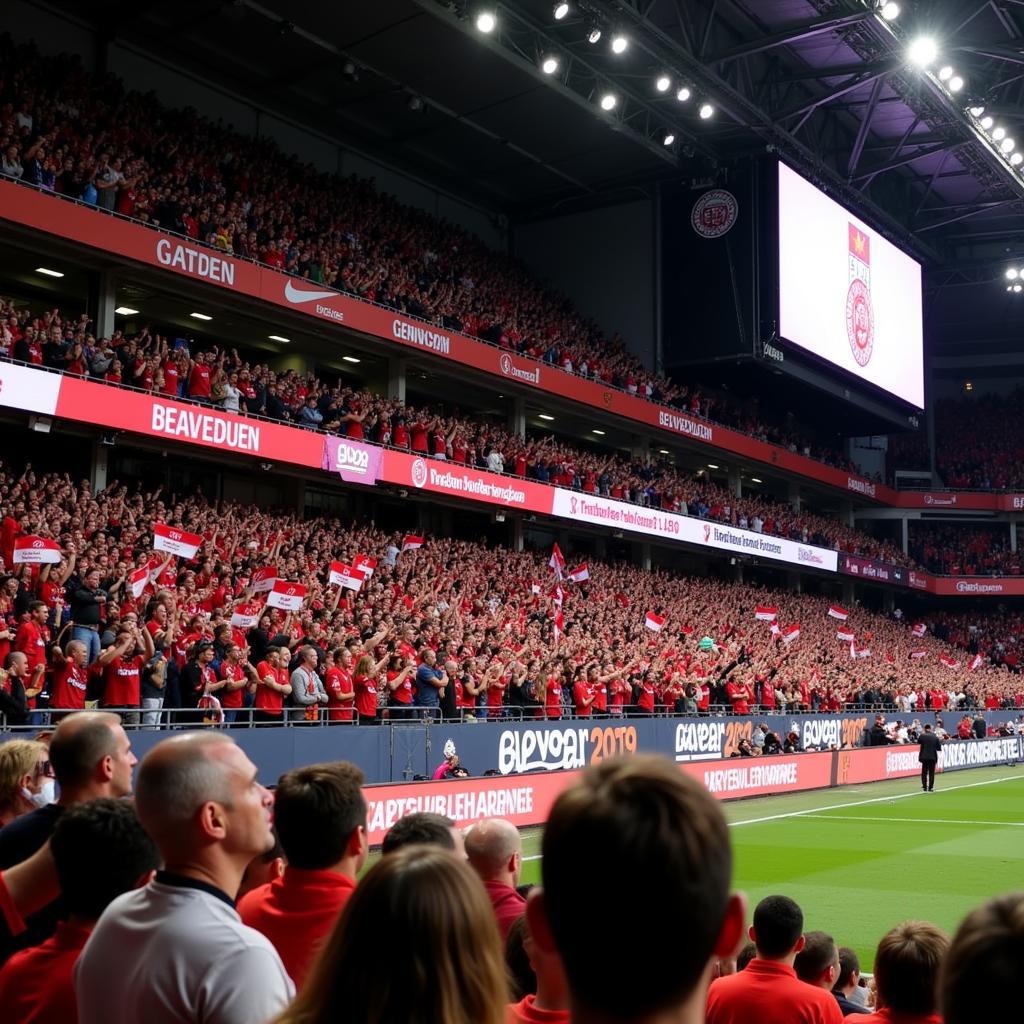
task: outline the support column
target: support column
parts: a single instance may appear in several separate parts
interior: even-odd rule
[[[630,447],[631,455],[634,461],[645,464],[650,460],[650,442],[648,438],[634,435],[631,441]]]
[[[895,593],[890,589],[883,590],[883,609],[886,614],[891,614],[895,608]]]
[[[508,428],[510,432],[521,439],[525,438],[526,423],[525,402],[525,398],[518,396],[513,396],[509,403]]]
[[[1017,553],[1018,549],[1017,526],[1017,520],[1011,520],[1009,525],[1010,531],[1010,540],[1011,552]]]
[[[510,539],[512,550],[516,552],[522,552],[524,549],[524,534],[522,517],[514,516],[511,521]]]
[[[651,547],[650,543],[644,542],[638,545],[638,550],[640,566],[644,571],[650,571],[652,566],[651,551]]]
[[[98,441],[94,441],[92,447],[90,471],[90,482],[93,495],[107,487],[108,459],[109,446],[103,444]]]
[[[607,556],[607,538],[603,535],[599,535],[595,540],[595,554],[598,559],[605,560]]]
[[[852,501],[847,500],[842,500],[839,507],[840,519],[847,527],[853,528],[855,524],[855,520]]]
[[[737,498],[742,498],[742,488],[741,475],[738,467],[733,467],[728,470],[728,487],[730,494]]]
[[[733,577],[736,582],[742,584],[744,581],[744,565],[738,560],[736,560],[733,565]]]
[[[851,608],[855,599],[854,584],[852,580],[844,580],[842,584],[842,598],[844,605],[847,609]]]
[[[390,357],[388,361],[388,388],[387,395],[389,399],[395,400],[404,404],[406,400],[406,378],[407,364],[406,360],[398,357]]]
[[[104,271],[96,275],[92,298],[92,304],[95,310],[94,334],[97,339],[110,338],[115,328],[115,317],[114,310],[116,306],[115,289],[115,283],[112,272]]]
[[[908,532],[908,523],[909,521],[907,516],[903,516],[901,519],[901,545],[902,551],[905,555],[908,554]]]
[[[802,576],[798,573],[794,571],[790,571],[786,573],[787,587],[796,594],[802,593]]]
[[[798,512],[801,510],[801,495],[799,482],[790,482],[788,485],[788,501],[793,511]]]

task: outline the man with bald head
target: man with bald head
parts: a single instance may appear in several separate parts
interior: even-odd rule
[[[77,962],[75,974],[80,1024],[180,1024],[202,1021],[206,1024],[264,1024],[285,1008],[295,990],[272,944],[260,933],[242,924],[233,903],[248,862],[272,848],[272,795],[258,781],[256,767],[230,737],[219,733],[186,732],[158,743],[143,759],[137,779],[136,805],[141,822],[159,847],[165,866],[150,884],[116,899],[103,914]]]
[[[519,879],[522,857],[521,836],[514,825],[503,819],[483,819],[472,827],[465,836],[465,851],[470,864],[482,880],[492,903],[503,942],[512,925],[525,911],[526,902],[515,889]]]

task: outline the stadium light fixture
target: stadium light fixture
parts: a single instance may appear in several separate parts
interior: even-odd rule
[[[703,103],[699,110],[699,115],[701,119],[705,120],[709,119],[713,116],[714,110],[713,106],[709,103]]]
[[[764,482],[761,478],[752,477],[750,478],[752,483],[761,484]]]
[[[958,93],[963,89],[964,83],[964,79],[959,75],[955,75],[949,80],[948,87],[952,93]]]
[[[596,44],[602,38],[602,32],[601,28],[595,25],[591,29],[587,37],[588,42],[592,45]]]
[[[1016,167],[1020,165],[1024,160],[1024,156],[1019,151],[1011,154],[1009,158],[1010,164]]]
[[[1015,147],[1015,139],[1007,137],[1002,140],[1000,147],[1001,151],[1005,154],[1011,153]]]
[[[892,22],[898,18],[900,13],[900,5],[892,0],[880,0],[879,7],[879,12],[884,20],[888,22]]]
[[[717,470],[720,468],[718,464],[707,464],[707,468],[713,470]]]
[[[597,428],[593,428],[592,431],[593,434],[601,436],[605,436],[606,432],[602,430]]]
[[[34,269],[36,273],[55,278],[61,278],[66,275],[62,272],[57,271],[44,267],[38,267]]]
[[[628,40],[624,35],[618,34],[611,39],[611,48],[613,53],[620,55],[625,52],[628,46]]]
[[[1019,275],[1018,268],[1011,267],[1006,270],[1005,275],[1008,280],[1012,281],[1017,279]]]
[[[362,361],[357,357],[346,355],[342,357],[343,361],[353,364],[358,364]]]
[[[679,88],[676,94],[677,101],[686,102],[691,98],[691,90],[687,87],[684,86]]]
[[[949,65],[945,65],[937,72],[939,80],[945,82],[952,78],[954,74],[953,68]]]
[[[539,418],[546,421],[552,421],[555,419],[552,415],[540,413]]]
[[[269,340],[273,340],[278,342],[287,344],[290,343],[290,339],[279,335],[272,334],[268,336]]]
[[[1019,294],[1023,289],[1024,291],[1024,287],[1018,282],[1013,285],[1013,292]]]
[[[662,93],[667,92],[671,85],[671,80],[668,75],[660,75],[657,79],[655,84],[657,91]]]
[[[117,315],[130,316],[138,314],[139,310],[126,306],[119,306],[114,309],[114,313]]]
[[[669,455],[671,454],[669,450],[665,449],[659,449],[659,454],[665,455]]]
[[[970,106],[968,111],[973,118],[980,119],[984,113],[985,109],[984,105],[979,105]]]
[[[982,117],[980,123],[981,127],[986,131],[990,130],[994,123],[994,119],[989,115],[985,115],[987,116]]]
[[[600,100],[600,106],[604,111],[609,112],[614,109],[617,103],[617,97],[611,93],[605,93]]]
[[[934,38],[929,36],[918,36],[910,44],[907,52],[909,60],[915,65],[923,69],[929,67],[936,59],[938,55],[938,47]]]
[[[553,12],[553,18],[557,21],[563,20],[570,13],[570,4],[566,2],[559,2],[554,5]]]
[[[667,147],[671,146],[675,141],[675,135],[670,132],[666,133],[663,139],[663,145]]]
[[[493,11],[485,10],[478,13],[475,24],[477,29],[482,33],[487,34],[491,33],[496,26],[497,21]]]
[[[212,316],[203,313],[197,312],[190,312],[190,317],[206,322],[208,321],[212,321]]]
[[[546,56],[542,62],[541,67],[543,72],[549,75],[553,74],[557,71],[559,64],[558,60],[553,56]]]
[[[1000,143],[1006,136],[1006,129],[1001,126],[997,126],[991,133],[993,140]]]

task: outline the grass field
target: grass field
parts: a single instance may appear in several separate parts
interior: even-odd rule
[[[892,925],[909,918],[928,919],[951,931],[969,909],[998,893],[1024,888],[1024,771],[1005,767],[939,775],[934,793],[923,794],[916,779],[728,803],[723,806],[732,829],[735,858],[734,888],[746,893],[750,906],[773,892],[791,896],[803,907],[806,930],[823,929],[858,952],[865,970],[870,970],[878,940]],[[524,830],[523,882],[539,882],[541,829]]]

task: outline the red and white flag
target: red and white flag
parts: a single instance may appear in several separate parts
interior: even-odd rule
[[[377,558],[362,554],[357,554],[353,560],[352,564],[353,568],[359,570],[365,578],[371,578],[377,566],[378,562]]]
[[[565,560],[556,541],[553,545],[552,553],[549,560],[549,566],[554,571],[555,575],[558,580],[562,580],[563,571],[565,564]]]
[[[846,621],[849,615],[848,611],[840,606],[834,605],[830,605],[828,612],[828,616],[842,621]]]
[[[663,628],[666,620],[664,616],[658,615],[652,611],[647,611],[645,618],[645,624],[646,628],[655,632],[660,632]]]
[[[589,580],[590,576],[587,563],[583,563],[568,573],[568,579],[573,582],[580,583]]]
[[[423,536],[411,535],[406,535],[402,543],[401,552],[403,553],[408,550],[416,550],[423,546],[424,540]]]
[[[867,658],[871,656],[872,652],[871,648],[867,647],[863,648],[856,648],[855,655],[856,658]]]
[[[531,581],[530,586],[530,590],[531,594],[538,595],[541,593],[542,589],[540,584],[535,581]]]
[[[761,606],[757,606],[755,612],[755,618],[760,621],[764,621],[771,622],[777,619],[778,611],[777,607]]]
[[[269,593],[267,600],[268,606],[280,608],[289,611],[301,610],[307,590],[306,586],[299,583],[277,580]]]
[[[836,636],[838,640],[846,642],[853,642],[855,638],[855,635],[853,631],[848,629],[841,628],[837,630]]]
[[[202,536],[182,529],[161,524],[154,524],[154,549],[164,551],[190,560],[194,558],[203,541]]]
[[[781,631],[781,640],[787,645],[800,638],[800,628],[799,624],[793,623]]]
[[[564,592],[562,587],[558,584],[556,584],[549,593],[549,596],[560,610],[562,608],[564,601]]]
[[[61,559],[61,553],[59,544],[52,540],[32,535],[26,535],[16,539],[14,543],[13,560],[14,564],[37,564],[58,563]]]
[[[330,565],[329,578],[329,585],[342,587],[356,591],[360,590],[365,578],[360,570],[339,561],[332,561]]]
[[[630,606],[629,598],[624,594],[620,592],[615,594],[615,602],[621,607],[625,608]]]
[[[130,578],[131,591],[134,598],[139,598],[146,589],[150,581],[150,571],[144,566],[132,571]]]
[[[777,637],[781,634],[781,630],[779,626],[777,621],[772,621],[770,625],[770,632],[773,637]]]
[[[954,669],[959,668],[960,663],[957,659],[944,655],[940,655],[939,660],[944,666],[950,669]]]
[[[250,579],[250,584],[255,593],[267,592],[271,590],[277,578],[277,570],[275,566],[267,566],[254,571]]]
[[[984,660],[981,654],[978,652],[969,664],[968,668],[971,672],[975,671],[982,666]]]
[[[230,624],[235,627],[241,629],[249,629],[255,627],[259,621],[260,615],[259,611],[249,614],[236,611],[231,614]]]
[[[926,625],[922,622],[917,622],[912,627],[911,633],[914,638],[923,638],[926,633]]]
[[[553,619],[553,633],[555,646],[557,645],[564,632],[564,615],[560,608]]]
[[[923,649],[915,649],[910,652],[910,657],[913,659],[918,659],[923,658],[927,656],[927,651]]]

